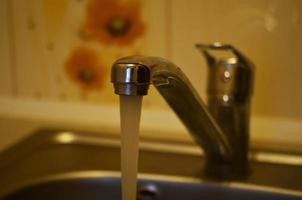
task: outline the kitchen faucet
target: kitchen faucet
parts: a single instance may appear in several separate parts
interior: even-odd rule
[[[204,54],[209,66],[208,91],[208,105],[205,104],[182,71],[173,63],[165,59],[157,57],[133,56],[119,59],[113,64],[111,74],[111,81],[114,86],[115,93],[119,95],[147,95],[149,85],[152,83],[161,95],[178,116],[197,143],[202,147],[206,159],[204,172],[205,176],[216,179],[238,179],[246,177],[249,173],[248,158],[249,125],[250,107],[250,101],[252,93],[254,66],[246,57],[230,45],[224,45],[220,43],[215,43],[208,45],[199,44],[195,46]],[[217,59],[209,52],[218,50],[231,52],[233,56],[229,58]]]

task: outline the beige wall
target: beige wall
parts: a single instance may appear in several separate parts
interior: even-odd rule
[[[10,57],[11,53],[10,43],[9,36],[9,26],[8,20],[9,22],[7,4],[5,1],[0,1],[0,25],[1,23],[0,30],[0,93],[3,95],[12,95],[13,89],[11,67],[11,61]]]
[[[193,47],[196,42],[210,43],[214,41],[219,41],[232,44],[248,56],[256,64],[256,75],[254,95],[252,103],[253,114],[280,117],[298,118],[302,120],[302,82],[301,78],[302,70],[302,64],[301,60],[302,52],[302,1],[296,0],[271,0],[267,1],[259,0],[248,1],[242,0],[192,0],[188,1],[178,0],[172,0],[172,14],[173,60],[181,65],[187,67],[184,69],[204,97],[205,95],[206,69],[206,65],[205,61],[199,53]]]
[[[241,0],[172,0],[160,1],[144,1],[146,17],[150,26],[146,38],[139,46],[146,45],[146,49],[141,52],[167,57],[180,66],[185,72],[203,98],[205,98],[205,88],[207,68],[205,61],[200,53],[194,48],[194,44],[198,42],[208,43],[219,41],[232,44],[248,56],[256,64],[256,76],[252,110],[254,115],[273,117],[295,118],[297,120],[302,120],[302,82],[300,78],[302,71],[301,61],[302,49],[302,0],[270,0],[266,1],[260,0],[249,1]],[[26,40],[26,35],[21,35],[25,40],[17,38],[22,44],[17,43],[15,53],[19,52],[18,63],[27,68],[19,68],[24,71],[15,79],[13,73],[20,66],[11,66],[9,55],[9,46],[7,30],[1,26],[0,41],[1,58],[0,91],[1,96],[12,95],[12,89],[15,84],[19,84],[19,89],[26,86],[19,98],[23,96],[41,99],[54,99],[59,100],[63,96],[65,101],[81,100],[86,103],[87,99],[78,97],[81,92],[77,91],[73,86],[68,86],[65,90],[73,93],[69,99],[61,93],[62,87],[58,86],[55,78],[50,76],[43,76],[43,73],[54,73],[51,66],[42,70],[40,65],[49,64],[49,60],[56,59],[49,54],[47,60],[42,61],[41,56],[31,53],[35,52],[42,53],[36,47],[35,51],[31,51],[30,41]],[[164,104],[155,92],[151,92],[151,96],[145,101],[155,107]],[[5,1],[1,1],[1,24],[13,26],[5,23],[9,18],[6,8]],[[40,67],[32,76],[27,67]],[[37,47],[45,44],[34,42]],[[39,39],[39,37],[31,36],[31,40]],[[30,60],[29,64],[23,61],[22,57],[26,60]],[[34,85],[40,92],[35,92]],[[27,15],[21,12],[17,15]],[[20,2],[18,9],[22,9]],[[112,88],[109,81],[108,88]],[[27,81],[22,81],[25,76]],[[102,94],[98,99],[102,99]],[[9,34],[12,36],[17,34]]]

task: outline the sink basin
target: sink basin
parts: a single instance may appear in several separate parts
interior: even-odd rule
[[[97,200],[101,199],[114,200],[121,200],[119,141],[117,137],[105,134],[101,135],[90,133],[43,130],[36,133],[0,154],[0,200],[64,200],[68,199],[77,200]],[[174,148],[170,144],[166,144],[164,149],[152,142],[142,141],[142,147],[140,151],[139,170],[138,199],[143,200],[175,200],[188,199],[192,200],[211,199],[233,199],[247,199],[302,200],[302,168],[300,155],[287,155],[283,153],[255,151],[251,153],[251,174],[247,179],[238,181],[217,181],[204,179],[202,174],[203,160],[201,154],[188,151],[176,151],[172,149],[186,148],[186,146],[178,146]],[[266,159],[265,155],[274,155]]]
[[[271,192],[254,189],[244,189],[237,187],[227,187],[216,184],[202,183],[204,184],[187,182],[150,179],[140,179],[138,186],[138,199],[159,200],[184,200],[182,199],[198,200],[205,199],[226,200],[247,199],[245,200],[264,199],[287,200],[302,199],[300,197],[284,193]],[[100,177],[96,176],[92,177],[86,177],[69,180],[61,180],[44,182],[21,190],[14,193],[5,198],[7,200],[64,200],[68,199],[77,200],[98,200],[102,199],[111,200],[121,200],[120,183],[120,178],[113,176],[107,176],[104,174]]]

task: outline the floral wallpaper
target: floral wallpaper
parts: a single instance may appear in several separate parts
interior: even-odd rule
[[[166,2],[159,0],[152,1],[142,0],[24,0],[20,1],[14,0],[10,3],[14,31],[15,53],[16,62],[14,66],[16,74],[16,85],[14,93],[21,98],[52,99],[62,101],[86,101],[98,103],[116,103],[117,99],[113,92],[113,88],[110,82],[110,71],[112,63],[117,59],[121,57],[140,54],[149,55],[156,55],[166,57],[166,42],[157,43],[157,41],[166,41],[165,12],[152,12],[152,8],[166,8]],[[151,98],[145,104],[153,104],[157,101]],[[159,22],[157,17],[162,18]]]
[[[88,0],[83,3],[83,16],[77,28],[76,33],[80,40],[80,44],[71,48],[64,62],[65,74],[73,84],[79,88],[81,94],[80,98],[85,99],[89,98],[89,94],[94,92],[96,95],[106,89],[106,85],[110,84],[108,79],[110,70],[109,67],[114,60],[119,57],[124,56],[122,52],[120,52],[120,48],[125,48],[131,51],[139,38],[143,37],[145,26],[141,14],[142,6],[140,0],[129,0],[125,1],[117,0]],[[115,46],[115,48],[111,56],[100,56],[106,51]],[[139,53],[140,49],[139,48],[135,50]],[[112,95],[108,94],[107,97]]]
[[[102,88],[104,84],[105,79],[104,77],[107,73],[105,68],[102,63],[98,58],[98,56],[96,52],[84,46],[83,47],[79,46],[81,47],[74,48],[65,63],[65,70],[66,74],[70,79],[72,81],[76,84],[83,90],[97,90]]]
[[[79,33],[80,38],[85,42],[90,42],[92,41],[105,48],[114,45],[122,47],[128,47],[135,43],[137,39],[143,36],[145,29],[145,25],[141,16],[141,2],[138,0],[130,0],[126,1],[116,0],[89,0],[86,2],[85,11],[84,22]],[[104,63],[98,56],[98,52],[91,48],[82,45],[74,48],[71,51],[65,62],[65,72],[70,79],[83,90],[100,90],[104,85],[106,80],[105,78],[108,72]]]
[[[84,30],[87,35],[95,39],[102,44],[110,45],[115,44],[121,46],[130,45],[134,43],[137,38],[141,37],[144,33],[145,29],[145,25],[142,18],[141,13],[141,4],[140,0],[130,0],[126,1],[116,0],[89,0],[87,4],[86,13],[86,17],[84,26]]]

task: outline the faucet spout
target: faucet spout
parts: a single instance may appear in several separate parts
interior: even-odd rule
[[[231,142],[220,126],[210,112],[205,104],[182,71],[173,63],[165,59],[156,57],[132,56],[119,59],[113,64],[111,74],[111,81],[114,85],[115,93],[119,95],[147,95],[149,85],[153,84],[158,91],[177,115],[191,134],[195,140],[202,148],[205,154],[206,160],[205,170],[211,172],[215,171],[215,173],[208,173],[208,175],[213,176],[210,174],[221,174],[216,177],[224,177],[226,173],[234,161],[234,149]]]

